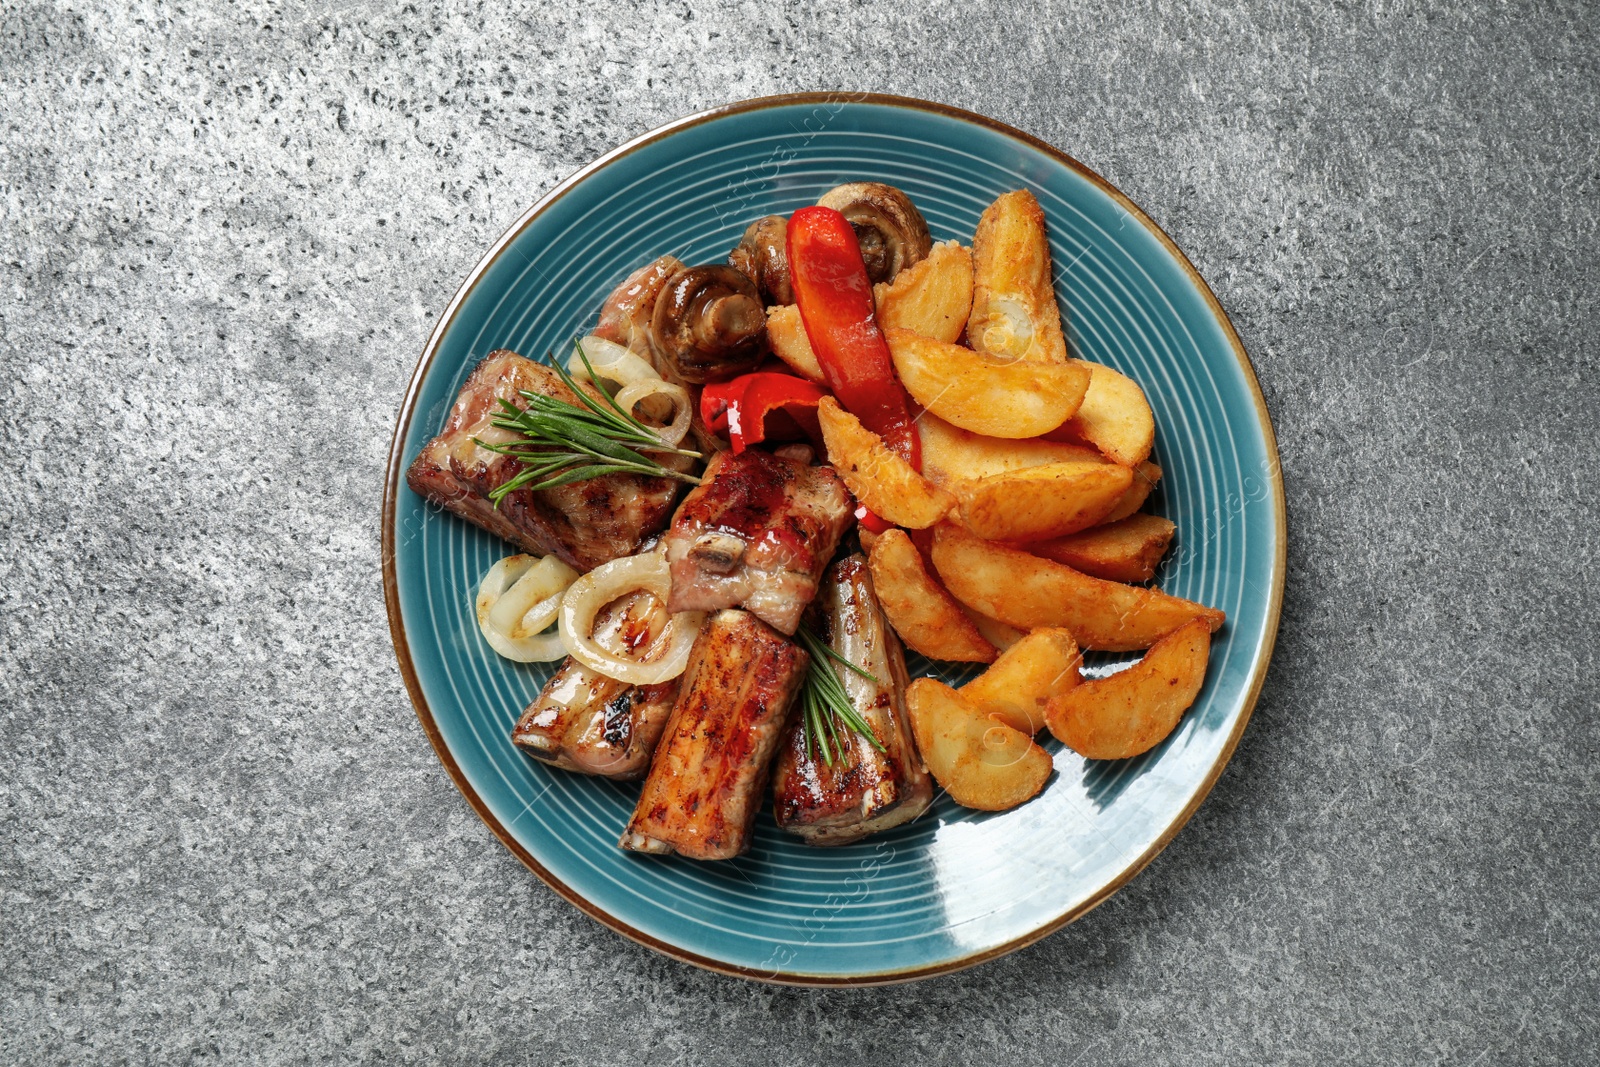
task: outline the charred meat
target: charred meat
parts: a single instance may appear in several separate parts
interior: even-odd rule
[[[805,607],[816,595],[819,580],[850,519],[850,496],[832,467],[809,466],[754,448],[738,454],[720,453],[713,458],[700,485],[684,499],[665,538],[672,575],[671,612],[741,606],[784,634],[793,634]]]
[[[538,491],[525,488],[509,493],[496,508],[489,494],[524,469],[520,461],[480,446],[474,438],[502,445],[515,435],[493,426],[502,398],[525,407],[519,391],[537,392],[573,403],[578,400],[551,369],[508,351],[496,351],[484,359],[469,377],[458,396],[442,432],[425,446],[408,470],[409,487],[428,500],[532,553],[555,555],[570,565],[585,571],[607,561],[637,552],[642,544],[666,525],[680,486],[675,480],[632,474],[612,474]]]
[[[511,740],[535,758],[566,770],[621,780],[643,778],[679,689],[678,680],[637,687],[596,673],[569,656],[550,678],[536,699],[523,713],[514,730]],[[646,593],[634,593],[607,607],[595,621],[595,641],[612,650],[649,645],[665,625],[666,615],[659,601]]]
[[[724,610],[711,617],[702,628],[632,819],[619,842],[623,848],[647,853],[677,853],[696,860],[729,859],[746,850],[769,776],[771,758],[785,730],[794,698],[803,682],[809,661],[808,654],[745,611]]]
[[[788,729],[776,762],[773,780],[776,818],[780,827],[815,845],[842,845],[914,819],[929,807],[933,794],[932,781],[915,746],[903,697],[907,682],[903,652],[877,602],[866,560],[859,553],[842,559],[828,570],[818,602],[826,622],[825,638],[833,650],[874,677],[876,682],[847,670],[839,672],[851,704],[883,746],[882,752],[853,730],[839,732],[844,752],[834,751],[831,765],[816,748],[808,748],[799,719]]]

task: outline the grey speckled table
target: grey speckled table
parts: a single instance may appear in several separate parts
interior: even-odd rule
[[[1361,4],[1051,3],[987,15],[968,5],[789,4],[511,5],[7,2],[0,6],[0,738],[0,1063],[249,1062],[993,1062],[1009,1064],[1583,1063],[1600,1039],[1596,519],[1600,402],[1600,12],[1591,4]],[[612,144],[682,114],[740,97],[800,89],[875,89],[935,98],[1013,122],[1097,167],[1172,233],[1211,282],[1254,356],[1282,443],[1292,538],[1278,656],[1236,759],[1191,824],[1150,868],[1105,906],[1042,944],[977,970],[909,987],[825,993],[744,985],[659,958],[599,927],[545,889],[479,824],[424,742],[389,651],[378,572],[380,469],[403,385],[433,320],[486,245],[547,187]]]

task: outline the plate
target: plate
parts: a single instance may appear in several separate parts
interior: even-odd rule
[[[614,930],[673,957],[732,975],[813,986],[905,981],[977,964],[1033,942],[1098,905],[1155,857],[1195,810],[1233,753],[1264,679],[1277,627],[1285,570],[1284,501],[1272,425],[1246,352],[1213,294],[1173,242],[1131,201],[1082,164],[1034,138],[981,116],[922,101],[882,96],[797,95],[747,101],[680,120],[615,149],[551,190],[488,251],[442,315],[409,385],[391,446],[383,514],[385,596],[397,658],[423,728],[463,794],[508,848],[563,897]],[[601,298],[633,268],[667,251],[690,263],[722,261],[750,220],[812,203],[830,186],[866,178],[904,188],[926,216],[934,238],[969,242],[982,209],[1002,192],[1028,187],[1045,208],[1072,351],[1128,373],[1146,388],[1158,425],[1155,457],[1167,472],[1149,506],[1177,523],[1179,539],[1157,578],[1163,589],[1228,611],[1200,698],[1167,742],[1136,760],[1093,763],[1049,741],[1057,772],[1038,799],[994,816],[961,809],[943,796],[916,822],[845,848],[813,849],[778,831],[768,810],[759,817],[752,851],[735,861],[708,864],[628,854],[615,847],[639,788],[552,770],[517,752],[508,733],[548,672],[495,657],[478,634],[472,604],[477,581],[511,547],[428,506],[403,483],[404,468],[440,426],[469,369],[490,350],[506,347],[534,357],[563,348],[593,322]],[[1097,656],[1089,662],[1100,670],[1133,657]]]

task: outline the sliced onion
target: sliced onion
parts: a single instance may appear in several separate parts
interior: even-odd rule
[[[650,685],[677,677],[686,669],[690,651],[705,614],[697,611],[675,613],[649,647],[629,656],[602,647],[593,634],[596,617],[604,607],[626,594],[643,589],[665,604],[669,599],[671,583],[670,570],[663,551],[657,550],[608,562],[571,583],[560,609],[560,636],[568,652],[587,668],[631,685]]]
[[[595,376],[624,387],[640,381],[658,380],[662,377],[647,360],[622,345],[593,335],[582,337],[577,343],[593,371]],[[584,381],[593,380],[578,353],[574,352],[568,362],[568,371],[574,378]]]
[[[631,413],[640,402],[646,402],[644,413],[648,419],[666,424],[650,427],[670,447],[677,447],[688,433],[690,427],[692,411],[689,394],[683,386],[659,379],[638,381],[624,387],[615,398],[620,408]],[[666,406],[662,400],[670,402],[672,415],[669,422],[662,413]]]
[[[542,633],[557,621],[564,593],[579,576],[574,569],[552,556],[540,557],[524,554],[505,557],[492,567],[481,582],[475,604],[480,630],[491,647],[500,655],[518,662],[547,662],[560,659],[567,653],[559,632]]]

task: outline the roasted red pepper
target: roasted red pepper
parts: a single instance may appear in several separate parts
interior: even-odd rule
[[[895,375],[887,345],[875,319],[873,292],[854,231],[842,214],[830,208],[808,207],[797,210],[789,220],[786,237],[788,258],[795,297],[811,345],[830,389],[841,404],[916,469],[920,470],[920,444],[905,391]]]
[[[773,372],[753,372],[726,381],[709,384],[702,391],[700,405],[702,421],[714,432],[727,432],[735,455],[750,445],[771,439],[795,439],[802,433],[820,445],[821,438],[816,409],[821,399],[828,394],[821,386],[789,374]]]

